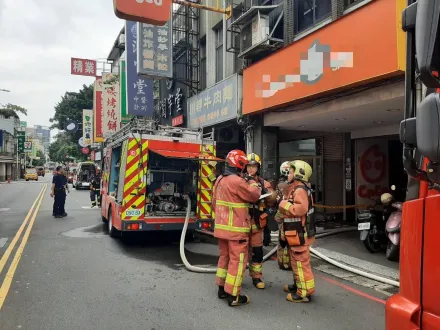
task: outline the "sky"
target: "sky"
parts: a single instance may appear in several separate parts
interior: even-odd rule
[[[28,0],[24,1],[10,0],[0,0],[0,89],[8,89],[9,93],[0,91],[0,104],[12,103],[28,109],[28,116],[21,115],[21,120],[27,121],[28,126],[39,125],[51,125],[49,120],[54,114],[54,106],[59,102],[66,91],[75,92],[81,89],[83,84],[90,84],[94,81],[94,77],[75,76],[70,73],[70,57],[93,59],[102,61],[106,59],[118,34],[125,23],[114,15],[112,0],[77,0],[73,1],[57,0]],[[56,135],[56,131],[52,131],[52,136]]]

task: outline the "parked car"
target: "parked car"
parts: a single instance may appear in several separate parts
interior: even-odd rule
[[[38,177],[37,170],[34,168],[27,168],[26,171],[25,175],[25,179],[26,181],[33,180],[38,181]]]
[[[43,167],[39,167],[37,170],[37,175],[40,176],[44,177],[45,175],[45,169]]]

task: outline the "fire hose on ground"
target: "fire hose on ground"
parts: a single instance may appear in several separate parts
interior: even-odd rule
[[[312,248],[310,248],[311,253],[329,263],[337,267],[358,275],[380,282],[391,285],[396,287],[400,286],[399,282],[360,270],[338,262],[328,257]],[[183,229],[181,234],[180,245],[180,256],[184,265],[189,271],[201,273],[216,273],[218,268],[204,268],[191,265],[186,258],[184,246],[186,234],[189,222],[191,209],[191,199],[186,195],[187,203],[187,211]],[[334,231],[322,233],[316,235],[316,238],[320,238],[336,234],[356,230],[352,228],[342,228]],[[276,246],[263,257],[263,262],[268,259],[277,252],[278,246]],[[211,235],[204,231],[197,230],[200,233]]]

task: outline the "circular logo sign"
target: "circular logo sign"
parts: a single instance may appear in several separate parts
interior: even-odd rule
[[[136,157],[136,152],[137,151],[134,150],[130,151],[130,155],[134,157],[135,155]]]
[[[71,120],[67,122],[65,126],[65,130],[70,133],[73,133],[77,131],[79,126],[76,121]]]
[[[82,147],[86,147],[86,145],[83,137],[82,137],[78,140],[78,144]]]
[[[89,153],[89,149],[86,147],[85,147],[81,149],[82,153],[84,154],[88,154]]]

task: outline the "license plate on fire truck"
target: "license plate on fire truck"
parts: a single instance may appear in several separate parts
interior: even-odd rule
[[[359,223],[358,226],[358,230],[369,230],[370,228],[370,223],[368,222],[364,222],[366,223]]]
[[[128,209],[130,210],[126,210],[126,216],[140,216],[141,214],[141,210],[137,209]]]

